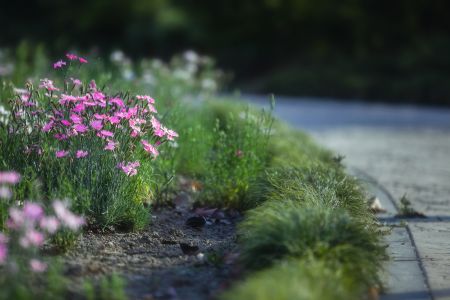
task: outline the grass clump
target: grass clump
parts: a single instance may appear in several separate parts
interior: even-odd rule
[[[265,200],[280,201],[287,199],[303,203],[308,200],[306,204],[321,207],[340,208],[350,213],[354,217],[359,219],[364,222],[373,223],[374,219],[368,208],[365,192],[358,183],[356,179],[346,174],[342,167],[333,163],[314,162],[307,165],[308,166],[295,167],[273,168],[266,173],[264,185],[265,187],[264,194],[260,196]],[[307,194],[312,192],[317,195],[313,197],[307,197]]]
[[[241,257],[245,266],[250,269],[259,269],[271,266],[275,263],[288,258],[302,259],[311,255],[343,270],[348,270],[347,275],[367,284],[367,286],[378,282],[377,272],[379,267],[379,259],[383,256],[383,251],[378,245],[378,236],[367,230],[364,223],[360,223],[343,210],[326,207],[306,207],[301,203],[291,201],[277,202],[272,201],[264,204],[248,213],[246,220],[241,223],[240,230],[242,252]],[[308,193],[304,195],[307,203],[318,194]]]
[[[322,300],[343,300],[354,299],[358,293],[355,282],[351,281],[340,271],[329,267],[322,261],[312,259],[307,261],[301,260],[291,260],[284,262],[280,265],[254,274],[251,278],[243,283],[237,285],[229,291],[223,294],[220,298],[222,300],[245,300],[249,299],[268,300],[276,299],[279,300],[290,300],[294,299],[311,300],[321,299]]]
[[[213,132],[214,138],[213,147],[208,159],[208,168],[202,178],[205,185],[205,188],[199,196],[198,202],[201,204],[206,204],[214,206],[223,206],[242,210],[256,206],[251,202],[255,199],[249,197],[249,191],[251,187],[266,167],[268,158],[267,146],[270,141],[271,122],[272,118],[270,113],[261,112],[258,114],[253,114],[247,107],[238,114],[231,113],[222,120],[217,118]]]

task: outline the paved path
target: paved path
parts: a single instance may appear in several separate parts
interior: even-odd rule
[[[409,219],[406,227],[395,227],[387,239],[392,260],[387,268],[386,283],[389,290],[383,299],[450,299],[450,109],[418,108],[411,106],[390,106],[374,104],[344,103],[314,99],[300,99],[278,98],[275,113],[281,118],[295,126],[309,131],[319,143],[346,157],[344,162],[352,170],[358,171],[375,183],[374,193],[383,193],[384,203],[394,202],[388,215],[391,219],[400,205],[399,200],[405,193],[415,209],[427,215],[427,219]],[[247,96],[250,101],[260,104],[265,102],[264,97]]]

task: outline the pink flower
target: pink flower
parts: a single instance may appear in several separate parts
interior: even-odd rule
[[[48,232],[52,234],[56,232],[59,228],[60,223],[57,218],[53,216],[48,216],[50,217],[43,217],[40,222],[40,227]]]
[[[0,185],[1,183],[12,184],[17,184],[20,180],[21,177],[20,174],[14,171],[2,171],[4,172],[0,172]]]
[[[145,140],[141,140],[142,145],[144,146],[144,150],[149,153],[150,153],[156,158],[159,154],[158,150],[152,145],[147,141]]]
[[[52,119],[51,121],[50,121],[43,126],[42,129],[43,132],[48,132],[53,128],[54,122]]]
[[[72,60],[77,60],[78,58],[78,56],[74,54],[68,53],[67,52],[66,56],[69,60],[74,61]]]
[[[53,68],[56,69],[62,68],[62,67],[66,65],[66,62],[62,60],[60,60],[58,61],[53,64]]]
[[[78,150],[77,150],[76,154],[76,158],[78,159],[86,157],[88,155],[88,151]]]
[[[41,79],[40,82],[39,88],[44,88],[48,90],[46,91],[59,91],[59,89],[55,87],[53,81],[46,78],[45,79]]]
[[[71,122],[67,120],[63,119],[62,121],[61,119],[61,124],[63,124],[65,126],[71,126]]]
[[[7,247],[6,242],[4,243],[0,241],[0,265],[4,263],[6,260],[8,252],[8,248]],[[4,235],[0,233],[0,238]]]
[[[79,62],[83,64],[88,63],[88,62],[85,58],[79,57],[78,58]]]
[[[84,111],[86,109],[84,104],[83,103],[79,103],[71,110],[76,113],[80,113]]]
[[[154,135],[158,137],[162,137],[166,134],[165,133],[162,129],[159,128],[154,131]]]
[[[25,233],[25,235],[21,238],[19,242],[22,247],[24,248],[28,248],[31,246],[39,247],[43,245],[45,239],[43,233],[40,232],[34,229],[28,229]]]
[[[60,97],[59,103],[62,105],[64,105],[70,102],[73,102],[77,100],[78,99],[74,96],[63,94],[61,94],[61,99]]]
[[[63,221],[63,222],[65,225],[65,226],[74,231],[78,230],[79,228],[85,224],[84,218],[77,216],[71,213],[67,215]]]
[[[173,141],[174,139],[174,137],[178,137],[178,133],[172,130],[168,130],[166,131],[167,137],[167,139]]]
[[[70,78],[70,79],[74,85],[75,86],[81,86],[82,84],[81,80],[74,78]]]
[[[60,151],[56,151],[56,153],[55,153],[57,158],[61,158],[66,156],[70,153],[68,151],[62,150],[58,150]]]
[[[156,108],[151,104],[148,104],[149,111],[153,113],[157,113],[157,112]]]
[[[147,95],[138,95],[135,97],[139,100],[145,100],[150,104],[154,104],[155,102],[155,100],[151,97]]]
[[[105,150],[113,151],[115,149],[118,144],[111,140],[108,140],[107,144],[104,149]]]
[[[91,80],[89,84],[89,88],[94,91],[98,90],[97,89],[97,88],[95,80]]]
[[[94,120],[90,122],[91,127],[96,130],[97,130],[97,131],[102,129],[103,128],[102,121],[100,120]]]
[[[128,112],[126,118],[129,119],[137,115],[138,109],[138,107],[136,106],[134,107],[132,107],[128,109]]]
[[[105,114],[101,114],[96,113],[94,114],[94,118],[95,118],[99,120],[107,119],[109,117]]]
[[[23,209],[23,213],[25,218],[32,220],[39,221],[44,215],[44,211],[42,207],[39,204],[31,202],[25,202]]]
[[[76,114],[72,114],[71,113],[70,118],[74,124],[78,124],[82,123],[83,119],[83,118]]]
[[[68,137],[66,134],[58,133],[54,135],[54,139],[55,137],[56,139],[61,141],[62,140],[66,140]]]
[[[8,238],[2,233],[0,231],[0,244],[6,244],[8,242]]]
[[[47,264],[39,260],[35,259],[31,259],[29,263],[30,265],[31,270],[36,273],[41,273],[46,271],[47,269]]]
[[[239,149],[235,151],[237,152],[235,153],[236,157],[240,158],[243,157],[244,154],[242,150]]]
[[[58,110],[54,110],[54,115],[59,117],[63,117],[64,115],[62,111]]]
[[[157,130],[161,128],[161,125],[159,121],[153,116],[152,115],[151,122],[153,129]]]
[[[111,124],[119,124],[120,122],[120,118],[116,116],[111,116],[113,117],[109,117],[108,119]]]
[[[31,94],[27,93],[25,94],[20,94],[20,99],[22,100],[22,104],[26,107],[31,107],[36,106],[36,104],[30,101],[29,101],[31,97]]]
[[[113,132],[105,130],[101,130],[99,134],[100,134],[101,137],[112,137],[114,136]]]
[[[122,169],[123,172],[128,176],[135,176],[137,173],[137,167],[141,166],[140,165],[139,161],[135,161],[137,162],[131,162],[127,164],[126,164],[123,162],[118,164],[118,168]]]
[[[134,138],[139,136],[140,134],[140,132],[136,130],[133,130],[130,135],[130,136]]]
[[[86,125],[82,124],[77,124],[73,127],[74,129],[77,133],[84,133],[88,131],[88,127]]]
[[[7,221],[7,227],[11,229],[15,229],[19,228],[24,224],[25,220],[22,210],[20,210],[15,207],[11,207],[9,210],[9,218]]]
[[[125,105],[123,101],[122,100],[122,99],[116,97],[116,98],[109,99],[111,100],[109,102],[118,106],[119,107],[124,107]]]
[[[103,102],[103,100],[107,97],[103,93],[99,91],[95,91],[92,95],[93,100]]]
[[[81,226],[85,224],[85,222],[83,218],[78,216],[74,214],[67,208],[66,204],[60,201],[57,200],[53,202],[53,208],[57,217],[61,222],[62,224],[72,230],[78,230]]]

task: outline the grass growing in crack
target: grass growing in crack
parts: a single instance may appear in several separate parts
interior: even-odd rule
[[[245,300],[249,299],[268,300],[276,299],[281,300],[301,299],[304,300],[342,300],[355,299],[360,293],[356,282],[352,281],[339,270],[329,266],[324,262],[319,260],[309,259],[307,260],[289,260],[279,265],[257,273],[252,276],[246,281],[237,285],[219,298],[222,300]]]
[[[379,282],[377,273],[380,267],[379,260],[384,256],[384,251],[379,245],[378,236],[367,230],[366,225],[353,218],[342,209],[323,206],[318,206],[286,200],[282,202],[268,202],[257,208],[248,212],[247,218],[241,224],[239,229],[242,251],[241,258],[244,265],[251,269],[259,269],[271,266],[279,261],[289,258],[295,258],[300,259],[312,256],[340,269],[350,278],[357,280],[368,287]],[[317,194],[310,191],[304,194],[305,202],[310,203],[316,202]]]
[[[426,218],[426,216],[422,213],[415,210],[412,206],[412,202],[408,199],[406,194],[404,194],[400,199],[400,203],[399,212],[396,216],[396,217],[401,218]]]

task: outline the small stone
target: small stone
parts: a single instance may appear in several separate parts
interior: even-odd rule
[[[177,241],[173,240],[164,239],[160,241],[162,245],[163,244],[167,244],[170,245],[177,244]]]
[[[81,276],[83,272],[82,267],[78,265],[72,265],[74,266],[70,266],[65,270],[64,274],[68,276]]]
[[[382,207],[380,200],[376,197],[372,199],[371,198],[371,203],[370,208],[373,213],[383,213],[387,211]]]
[[[93,262],[91,263],[87,266],[87,270],[91,273],[97,274],[99,273],[103,273],[104,270],[103,269],[101,265],[97,263]]]
[[[188,226],[195,228],[200,228],[206,225],[206,219],[203,217],[191,217],[187,219],[186,224]]]
[[[184,254],[189,255],[196,255],[198,253],[199,249],[200,248],[196,245],[190,245],[186,243],[179,243],[180,247]]]

